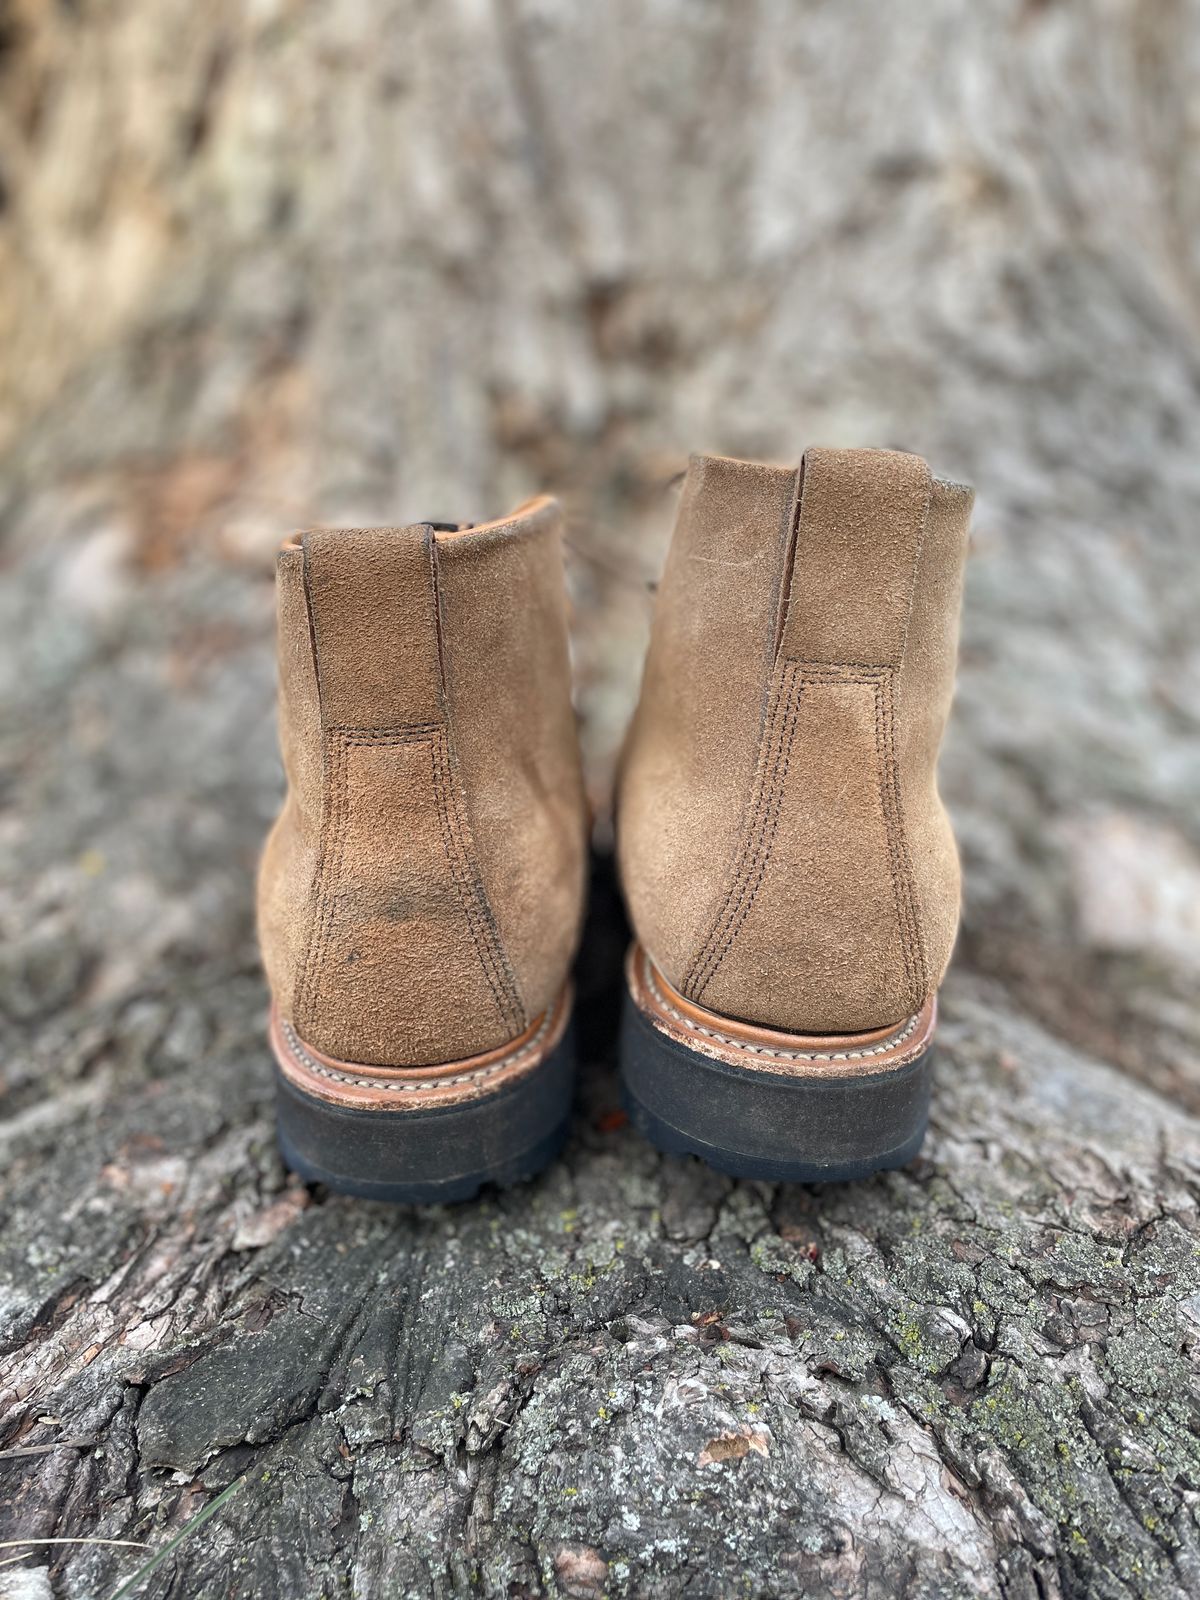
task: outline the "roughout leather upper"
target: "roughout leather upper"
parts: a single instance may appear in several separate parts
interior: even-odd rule
[[[259,877],[259,938],[276,1005],[308,1044],[340,1060],[387,1066],[425,1065],[462,1059],[508,1043],[554,1003],[567,978],[583,908],[586,818],[570,684],[559,510],[544,498],[493,524],[456,533],[429,526],[312,531],[282,549],[277,565],[280,733],[288,786],[287,800],[266,844]]]
[[[936,786],[936,760],[950,707],[972,490],[931,478],[924,461],[898,452],[810,450],[797,471],[699,455],[691,459],[658,600],[640,700],[624,751],[618,785],[617,828],[621,878],[636,934],[663,975],[684,996],[722,1015],[793,1032],[852,1032],[890,1025],[918,1011],[943,977],[957,930],[960,882],[955,841]]]

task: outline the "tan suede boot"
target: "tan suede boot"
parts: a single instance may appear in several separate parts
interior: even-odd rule
[[[662,1149],[695,1152],[726,1172],[779,1180],[847,1179],[908,1161],[920,1147],[927,1121],[936,996],[958,928],[959,866],[951,828],[937,792],[935,766],[952,696],[963,566],[973,494],[967,488],[933,479],[918,457],[886,451],[816,449],[797,471],[705,456],[692,458],[660,591],[640,702],[623,758],[616,809],[620,868],[635,933],[622,1047],[626,1091],[635,1121]]]
[[[442,526],[312,531],[283,547],[277,567],[281,740],[289,790],[283,810],[267,841],[259,878],[259,931],[273,998],[271,1039],[278,1065],[280,1138],[285,1159],[297,1172],[343,1191],[397,1201],[467,1199],[485,1180],[510,1181],[545,1165],[561,1143],[570,1107],[569,970],[583,910],[586,817],[570,691],[559,511],[543,498],[494,523],[463,529]]]

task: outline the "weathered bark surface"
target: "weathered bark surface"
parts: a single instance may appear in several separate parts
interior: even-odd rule
[[[457,1595],[1181,1597],[1200,1593],[1200,1001],[1200,561],[1200,273],[1195,0],[788,4],[571,6],[560,0],[42,6],[17,0],[3,18],[0,238],[5,567],[0,609],[3,733],[0,1538],[141,1538],[157,1549],[239,1476],[242,1490],[146,1582],[149,1596]],[[274,1152],[249,875],[280,786],[272,726],[270,554],[279,531],[303,520],[481,516],[548,482],[572,509],[581,699],[597,797],[635,685],[651,578],[672,516],[665,483],[691,446],[793,460],[806,441],[904,444],[981,488],[956,723],[943,774],[967,858],[968,915],[946,1011],[935,1125],[925,1157],[904,1174],[822,1191],[734,1183],[656,1155],[616,1122],[612,1062],[595,1046],[567,1158],[537,1184],[449,1211],[399,1212],[310,1194],[285,1178]],[[137,1565],[136,1551],[86,1545],[36,1548],[0,1574],[0,1595],[108,1596]],[[598,1038],[611,1004],[616,926],[609,908],[585,966]]]

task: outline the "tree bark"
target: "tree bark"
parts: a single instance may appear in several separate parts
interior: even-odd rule
[[[0,1595],[105,1597],[233,1483],[238,1491],[144,1580],[145,1596],[514,1596],[1181,1597],[1200,1593],[1200,1000],[1200,906],[1198,235],[1195,0],[937,0],[928,6],[458,3],[15,4],[0,28],[0,382],[3,730],[0,1209],[0,1538],[144,1541],[147,1547],[30,1544],[0,1575]],[[538,1182],[448,1210],[385,1209],[304,1190],[278,1165],[251,908],[253,860],[281,789],[273,729],[272,550],[298,522],[478,518],[547,485],[568,503],[583,732],[598,809],[636,685],[653,580],[673,515],[669,482],[690,447],[795,461],[807,441],[906,446],[980,488],[956,718],[942,773],[966,857],[967,922],[944,1002],[935,1120],[925,1155],[905,1172],[829,1189],[737,1183],[654,1153],[621,1123],[610,1046],[623,930],[603,862],[581,972],[588,1046],[576,1130],[565,1158]]]

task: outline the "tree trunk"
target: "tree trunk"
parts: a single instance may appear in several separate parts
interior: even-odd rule
[[[563,0],[42,4],[11,0],[0,28],[0,390],[3,731],[0,1204],[0,1538],[144,1541],[24,1546],[0,1573],[0,1596],[106,1597],[181,1530],[191,1530],[136,1591],[143,1596],[507,1596],[1186,1597],[1200,1592],[1200,999],[1200,561],[1198,0],[932,0],[931,4],[569,5]],[[826,1189],[736,1183],[652,1151],[621,1122],[610,1048],[622,929],[603,861],[581,971],[588,1050],[575,1135],[564,1159],[538,1182],[461,1207],[418,1212],[332,1198],[288,1180],[276,1158],[250,885],[257,846],[280,797],[273,714],[271,563],[277,537],[300,522],[478,518],[546,486],[568,503],[583,730],[598,809],[636,682],[676,472],[690,447],[794,461],[807,441],[907,446],[980,489],[958,704],[942,775],[966,857],[967,922],[944,1002],[935,1120],[925,1155],[903,1173]],[[229,1484],[241,1485],[202,1527],[192,1521]]]

